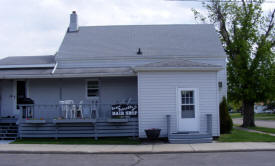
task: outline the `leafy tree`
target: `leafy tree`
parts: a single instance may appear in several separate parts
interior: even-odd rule
[[[202,3],[208,12],[208,18],[207,18],[197,11],[192,9],[197,20],[214,24],[217,30],[225,51],[228,55],[227,61],[228,91],[228,97],[231,102],[242,103],[243,111],[243,127],[255,126],[254,119],[254,102],[264,102],[275,97],[275,78],[274,51],[275,41],[274,18],[275,8],[268,16],[263,12],[261,7],[265,0],[210,0],[206,3]]]

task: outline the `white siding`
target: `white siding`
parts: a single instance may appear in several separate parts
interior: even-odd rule
[[[200,125],[200,131],[206,132],[206,114],[213,114],[213,136],[219,136],[219,123],[217,97],[217,72],[138,72],[138,90],[139,112],[139,133],[140,137],[145,137],[144,130],[150,128],[162,128],[161,135],[163,137],[167,136],[167,130],[166,115],[169,114],[171,115],[171,128],[172,132],[176,132],[177,128],[176,127],[177,122],[176,113],[176,92],[177,88],[198,88],[199,92],[199,99]]]
[[[226,59],[224,58],[210,58],[204,59],[206,58],[202,59],[192,59],[192,58],[189,60],[201,63],[205,63],[209,64],[218,65],[222,66],[225,69],[218,71],[218,82],[222,81],[222,88],[218,88],[219,90],[219,102],[221,102],[223,96],[227,96],[227,81],[226,64]]]

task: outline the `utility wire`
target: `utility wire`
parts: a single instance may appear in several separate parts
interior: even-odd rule
[[[166,0],[169,1],[184,1],[189,2],[187,1],[192,2],[212,2],[209,0]],[[217,0],[217,2],[243,2],[240,0],[231,1],[229,0]],[[264,3],[275,3],[275,1],[269,0],[271,1],[264,1]]]

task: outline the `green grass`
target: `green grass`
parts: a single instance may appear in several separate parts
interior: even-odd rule
[[[251,129],[264,132],[269,133],[271,133],[275,134],[275,128],[271,128],[261,127],[251,127],[248,129]]]
[[[231,134],[222,134],[218,140],[220,142],[275,142],[275,136],[271,136],[266,134],[255,133],[241,130],[237,129],[233,129]]]
[[[260,114],[255,114],[256,121],[257,120],[275,120],[275,114],[266,114],[262,113]]]
[[[100,138],[97,140],[92,139],[94,138],[62,138],[58,139],[42,138],[35,138],[19,139],[11,143],[12,144],[67,144],[92,145],[104,144],[115,145],[124,145],[122,144],[129,145],[136,145],[141,143],[141,141],[137,139],[130,138],[124,137],[117,137],[115,138]]]
[[[275,120],[275,114],[271,114],[261,113],[257,113],[259,114],[255,114],[255,119],[258,120]],[[241,113],[230,113],[230,115],[232,119],[237,118],[242,118],[242,117]]]
[[[242,118],[241,113],[230,113],[230,115],[232,119],[237,118]]]

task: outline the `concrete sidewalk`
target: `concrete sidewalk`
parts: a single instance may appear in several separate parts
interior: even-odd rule
[[[183,153],[206,152],[221,152],[244,151],[275,151],[275,143],[268,143],[262,142],[258,143],[246,142],[247,143],[241,142],[243,143],[215,143],[193,144],[166,144],[144,145],[67,145],[33,144],[4,144],[0,145],[0,153],[49,153],[72,154],[108,154],[113,153],[115,154],[120,153],[132,153],[137,154],[137,153],[141,154],[148,153]]]

